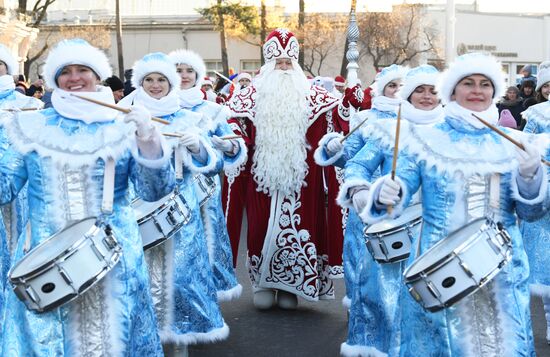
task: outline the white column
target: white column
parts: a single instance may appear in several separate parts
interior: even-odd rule
[[[543,57],[542,61],[550,60],[550,15],[546,15],[543,19],[544,23],[543,24],[543,53]]]
[[[446,65],[447,65],[454,60],[456,54],[455,43],[455,25],[456,21],[455,12],[455,0],[446,0],[446,19],[445,56]]]

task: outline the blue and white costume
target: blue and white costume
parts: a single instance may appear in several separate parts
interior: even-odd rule
[[[55,88],[52,97],[53,108],[36,112],[24,112],[2,123],[11,145],[0,160],[0,202],[7,203],[14,199],[23,185],[28,184],[28,199],[31,234],[27,239],[19,239],[13,259],[17,263],[29,249],[34,248],[74,220],[97,216],[110,225],[123,251],[120,261],[103,279],[75,300],[50,311],[38,314],[27,309],[12,291],[6,292],[6,311],[2,324],[3,333],[2,356],[84,356],[125,355],[162,356],[162,350],[156,327],[156,321],[149,289],[149,281],[136,221],[128,196],[129,181],[133,183],[137,193],[143,200],[154,201],[169,193],[174,187],[174,176],[169,163],[169,153],[165,146],[159,159],[147,159],[137,152],[142,149],[135,136],[135,128],[115,118],[118,112],[82,101],[57,88],[57,76],[66,65],[78,64],[91,68],[100,79],[110,76],[111,72],[106,56],[83,40],[62,41],[50,53],[44,67],[44,76],[49,87]],[[112,158],[115,168],[112,213],[101,213],[105,168]],[[79,92],[84,95],[108,102],[115,103],[111,91],[99,85],[96,92]]]
[[[516,223],[517,217],[524,218],[533,217],[547,199],[547,179],[544,170],[539,169],[532,185],[526,183],[517,173],[516,147],[472,118],[472,112],[451,101],[445,108],[444,122],[431,126],[410,126],[406,146],[399,155],[396,179],[400,184],[403,199],[394,208],[392,216],[399,215],[417,190],[421,187],[423,214],[421,235],[413,241],[413,247],[419,243],[419,255],[423,253],[457,229],[481,217],[489,217],[503,225],[512,238],[512,259],[490,282],[473,294],[462,299],[449,308],[436,312],[427,312],[410,295],[403,283],[396,311],[401,323],[393,330],[391,356],[531,356],[535,354],[530,319],[528,281],[529,268],[520,233]],[[449,102],[453,88],[461,79],[471,74],[480,73],[491,80],[495,89],[494,97],[498,97],[504,87],[500,66],[494,59],[478,54],[470,54],[459,57],[444,79],[440,94]],[[370,187],[371,199],[360,215],[366,223],[374,223],[389,216],[384,206],[377,205],[379,189],[388,177],[381,177]],[[492,104],[486,111],[476,113],[481,117],[496,122],[498,115],[496,107]],[[411,256],[409,262],[416,258]]]
[[[345,204],[341,202],[341,206],[349,208],[344,239],[343,257],[344,277],[346,288],[346,294],[343,300],[343,305],[349,309],[352,303],[352,296],[357,280],[357,270],[359,262],[367,253],[362,233],[364,226],[351,204]],[[397,115],[397,108],[402,99],[385,97],[383,93],[384,88],[390,81],[400,79],[405,76],[407,69],[401,66],[393,65],[383,69],[376,77],[376,87],[374,91],[376,95],[373,100],[372,109],[365,111],[359,112],[352,116],[350,123],[350,131],[365,120],[369,123],[374,121],[395,119]],[[325,166],[332,165],[343,168],[347,161],[353,158],[365,145],[369,138],[363,135],[362,130],[357,130],[347,138],[341,151],[335,154],[329,153],[326,146],[330,140],[341,136],[337,133],[330,133],[325,135],[320,142],[315,154],[315,160],[318,165]],[[341,192],[347,191],[348,186],[355,184],[344,174],[344,183],[341,187]],[[373,173],[376,178],[379,172]]]
[[[530,266],[530,276],[531,292],[542,297],[547,322],[546,339],[550,342],[550,275],[548,271],[550,260],[548,252],[550,252],[550,213],[542,211],[539,219],[533,222],[522,221],[520,227],[524,242]],[[527,122],[523,131],[529,133],[539,134],[543,133],[550,134],[550,102],[547,101],[530,107],[521,115],[527,120]],[[541,86],[550,81],[550,62],[545,62],[540,65],[538,74],[537,89]],[[548,159],[548,153],[546,155]]]
[[[218,301],[227,301],[240,297],[243,287],[238,283],[233,265],[233,259],[231,247],[221,200],[222,188],[219,173],[223,169],[226,176],[233,177],[238,176],[247,159],[247,150],[243,139],[232,140],[237,147],[235,153],[231,155],[225,152],[218,151],[223,161],[223,167],[219,166],[211,178],[214,182],[215,188],[211,198],[201,207],[201,216],[205,228],[208,247],[209,260],[212,267],[214,282],[217,291]],[[203,99],[203,93],[200,89],[206,73],[204,62],[200,56],[189,50],[177,50],[168,54],[175,65],[184,64],[190,66],[195,70],[197,78],[194,87],[179,90],[180,104],[183,108],[202,115],[201,127],[210,137],[214,135],[219,137],[235,135],[227,122],[230,116],[230,110],[226,107]]]
[[[14,246],[17,238],[23,231],[28,219],[26,200],[27,191],[25,186],[21,191],[16,199],[11,203],[0,207],[2,218],[0,221],[0,315],[2,317],[2,307],[4,306],[2,293],[6,282],[7,274],[10,264],[10,256],[13,252]],[[22,109],[41,109],[44,104],[39,100],[35,98],[26,96],[16,91],[13,75],[17,74],[18,64],[13,56],[5,46],[0,45],[0,60],[5,64],[7,74],[0,76],[0,112],[6,112],[3,114],[8,115],[10,111],[16,111]],[[3,131],[0,134],[0,156],[9,147],[9,143]]]
[[[366,252],[357,263],[356,272],[356,287],[353,292],[347,341],[341,345],[341,353],[346,356],[366,356],[387,353],[390,347],[392,330],[395,324],[399,324],[399,319],[396,315],[398,296],[401,289],[402,278],[405,262],[387,263],[382,264],[375,261],[370,253]],[[345,175],[347,184],[341,191],[340,202],[352,207],[350,193],[362,188],[368,189],[376,177],[379,169],[382,175],[388,174],[391,170],[395,140],[395,120],[377,120],[366,124],[361,130],[361,135],[367,140],[364,146],[346,165]],[[401,116],[404,121],[403,125],[431,125],[442,119],[441,105],[429,111],[417,109],[406,100],[417,87],[424,84],[435,86],[439,73],[433,66],[425,65],[410,70],[407,74],[400,94],[404,99],[401,104]],[[358,218],[361,225],[354,233],[364,248],[364,223]],[[407,139],[405,135],[400,136],[400,146]]]
[[[184,147],[180,147],[177,139],[171,139],[168,144],[182,155],[182,177],[177,179],[177,188],[186,201],[191,214],[190,220],[174,236],[163,243],[146,251],[145,255],[151,279],[151,291],[157,316],[161,340],[165,344],[185,345],[203,342],[211,342],[227,338],[229,330],[223,319],[217,299],[208,257],[205,232],[200,216],[199,204],[193,183],[193,176],[198,173],[210,174],[221,164],[217,153],[211,146],[206,137],[201,136],[199,127],[201,116],[180,108],[177,87],[180,80],[175,68],[167,55],[160,53],[153,53],[145,56],[134,64],[132,82],[136,90],[119,102],[120,106],[127,106],[131,103],[145,106],[153,116],[169,121],[170,125],[157,125],[160,130],[171,133],[193,133],[199,137],[201,151],[200,155],[193,155]],[[144,89],[142,82],[147,75],[154,72],[162,74],[168,80],[171,88],[167,95],[159,99],[152,98]]]

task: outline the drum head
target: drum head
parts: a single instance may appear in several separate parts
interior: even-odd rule
[[[372,225],[368,227],[365,233],[368,234],[372,234],[384,232],[400,227],[413,220],[422,216],[422,204],[416,204],[406,208],[401,216],[395,219],[388,219],[378,223]]]
[[[134,200],[131,205],[135,212],[136,218],[138,220],[152,213],[172,198],[173,193],[171,193],[159,200],[154,202],[148,202],[138,198],[138,199]]]
[[[471,222],[465,226],[455,231],[429,249],[417,258],[404,273],[405,279],[416,275],[436,265],[438,261],[450,255],[461,244],[477,234],[482,226],[486,222],[485,218],[480,218]]]
[[[31,272],[52,261],[58,257],[64,252],[81,239],[83,239],[85,234],[92,228],[96,221],[96,217],[90,217],[67,226],[38,245],[26,254],[14,267],[11,273],[11,277],[15,278],[23,276]]]

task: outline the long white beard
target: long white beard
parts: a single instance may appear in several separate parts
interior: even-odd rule
[[[285,195],[295,192],[299,192],[305,183],[308,167],[306,162],[307,150],[306,134],[308,126],[308,115],[305,86],[296,86],[294,76],[299,74],[292,71],[273,71],[263,78],[262,85],[257,88],[257,109],[254,121],[256,131],[252,170],[254,179],[258,186],[257,190],[272,195],[275,191],[279,191]]]

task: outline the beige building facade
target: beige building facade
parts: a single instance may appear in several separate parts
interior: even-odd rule
[[[161,1],[164,7],[152,9],[149,2],[133,0],[128,2],[124,1],[123,22],[123,45],[124,67],[129,69],[134,62],[147,53],[158,51],[165,52],[180,48],[192,49],[201,55],[205,61],[210,74],[215,70],[221,71],[221,49],[218,31],[214,31],[212,25],[207,23],[195,14],[189,14],[189,5],[181,5],[182,1],[176,1],[170,6],[164,6],[171,1]],[[502,61],[509,83],[515,83],[518,78],[519,69],[526,64],[537,64],[546,59],[550,59],[550,14],[522,16],[518,15],[483,13],[472,11],[467,6],[456,10],[455,37],[456,54],[475,51],[481,51],[495,55]],[[62,25],[68,26],[101,25],[109,28],[110,44],[106,49],[114,68],[114,73],[118,73],[114,6],[114,1],[57,0],[57,8],[52,8],[44,25],[53,28]],[[236,72],[246,71],[253,73],[260,67],[260,47],[230,38],[227,42],[229,65]],[[444,54],[445,18],[445,6],[426,6],[427,20],[435,24],[439,37],[436,45],[441,48],[436,52]],[[324,63],[320,74],[324,76],[334,76],[339,73],[346,34],[342,33],[340,45],[333,49],[332,54]],[[370,83],[375,73],[368,57],[364,56],[360,61],[359,77],[363,83]],[[411,66],[437,60],[432,54],[416,57]],[[91,6],[92,2],[96,7],[79,10],[77,6]],[[64,1],[71,4],[71,9],[62,6]]]

